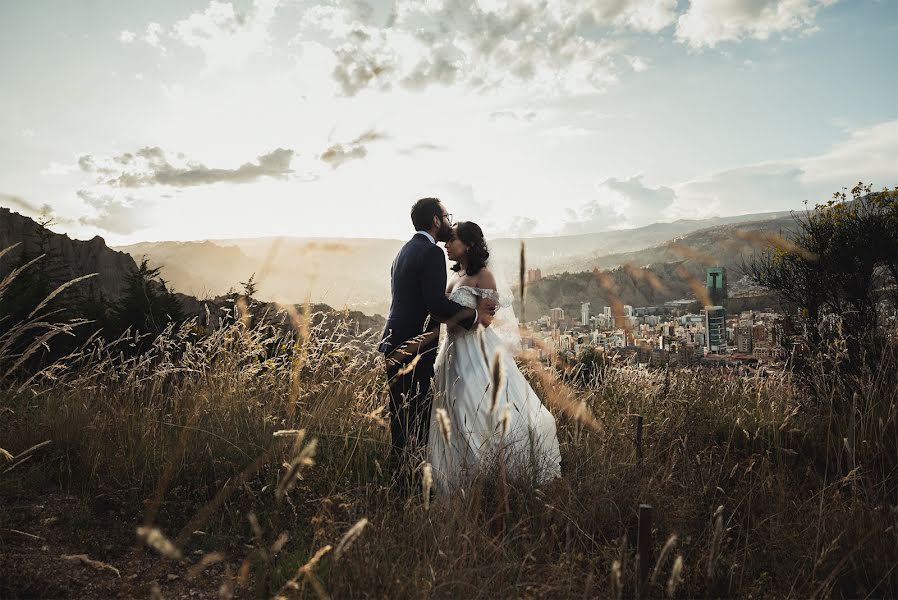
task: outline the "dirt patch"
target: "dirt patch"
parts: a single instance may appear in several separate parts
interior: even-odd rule
[[[179,561],[163,558],[137,544],[135,530],[141,524],[137,511],[116,505],[107,498],[85,499],[59,494],[31,498],[25,497],[3,498],[0,510],[0,597],[6,600],[30,598],[120,598],[153,597],[197,599],[221,597],[219,590],[233,579],[228,573],[236,573],[240,565],[226,560],[210,566],[192,580],[187,571],[202,558],[203,552],[198,550]],[[237,590],[235,598],[251,596],[250,590]]]

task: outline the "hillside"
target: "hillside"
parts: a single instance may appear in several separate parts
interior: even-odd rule
[[[113,250],[107,247],[103,238],[96,236],[89,241],[73,240],[66,235],[52,232],[30,218],[0,207],[0,251],[15,244],[20,244],[0,259],[0,277],[17,266],[23,255],[33,257],[40,254],[40,238],[45,235],[48,259],[53,260],[57,275],[56,285],[79,276],[98,272],[93,281],[99,291],[108,299],[114,300],[121,296],[126,273],[136,268],[135,261],[126,253]]]
[[[742,258],[763,247],[770,236],[790,237],[796,225],[794,219],[789,215],[776,218],[710,227],[668,240],[661,244],[634,251],[611,254],[594,253],[583,261],[583,266],[590,268],[613,268],[627,264],[640,266],[662,263],[678,262],[682,260],[704,262],[710,265],[722,264],[726,266],[738,264]]]
[[[109,301],[119,300],[123,292],[125,276],[137,268],[136,262],[152,252],[153,259],[164,266],[162,274],[167,282],[178,281],[188,284],[182,287],[175,283],[176,296],[186,315],[204,317],[207,307],[214,319],[223,314],[222,310],[231,306],[222,293],[208,293],[213,287],[213,279],[205,275],[221,268],[219,261],[235,273],[234,288],[240,288],[239,282],[246,279],[258,266],[257,261],[245,255],[235,246],[219,246],[210,242],[164,244],[139,244],[129,247],[131,254],[110,249],[99,235],[88,241],[74,240],[65,235],[52,232],[33,220],[0,207],[0,250],[19,244],[0,259],[0,280],[21,263],[23,254],[30,259],[40,253],[40,239],[44,239],[47,253],[53,260],[55,276],[54,286],[83,275],[96,272],[97,290]],[[370,316],[358,311],[342,311],[324,303],[314,303],[309,307],[311,312],[332,315],[341,312],[341,317],[360,331],[368,329],[377,331],[382,330],[384,319],[376,315]],[[253,314],[276,313],[278,307],[257,301]],[[183,293],[191,288],[207,292],[203,295]]]
[[[754,223],[788,218],[789,212],[773,212],[693,220],[683,219],[668,223],[657,223],[637,228],[569,236],[533,237],[525,240],[529,265],[540,268],[544,275],[568,271],[591,270],[597,257],[633,252],[657,246],[673,239],[698,231],[721,226]],[[490,241],[498,256],[517,259],[520,239],[503,239]]]
[[[579,314],[581,302],[590,302],[593,313],[605,306],[611,306],[615,297],[624,304],[636,306],[662,304],[667,301],[699,297],[699,289],[703,287],[705,267],[719,265],[727,268],[730,297],[755,297],[757,302],[739,301],[738,305],[750,307],[757,303],[769,305],[772,299],[761,295],[746,282],[741,271],[742,262],[768,245],[770,239],[775,236],[790,237],[796,225],[791,216],[714,227],[694,232],[654,247],[632,252],[593,257],[581,264],[591,269],[551,275],[528,286],[525,319],[535,319],[556,307]]]
[[[177,290],[202,298],[215,297],[237,288],[255,272],[258,289],[257,297],[266,301],[303,302],[309,299],[339,308],[348,306],[369,314],[385,312],[389,305],[390,287],[389,276],[392,259],[403,242],[396,240],[320,240],[308,238],[254,238],[245,240],[222,240],[195,242],[149,242],[118,248],[138,259],[145,255],[153,265],[161,265],[163,277]]]

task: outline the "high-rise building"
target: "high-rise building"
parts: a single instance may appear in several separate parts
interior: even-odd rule
[[[550,317],[553,323],[559,323],[564,321],[564,309],[557,307],[550,310]]]
[[[720,266],[706,268],[706,287],[712,306],[721,306],[725,305],[728,296],[726,274],[725,268]]]
[[[527,274],[527,282],[532,283],[541,280],[541,270],[537,268],[538,269],[528,269]]]
[[[718,353],[726,351],[726,311],[724,307],[720,306],[706,306],[704,310],[705,340],[705,348],[711,353]]]
[[[753,325],[751,321],[740,321],[736,329],[736,345],[739,353],[748,354],[752,353],[754,345]]]
[[[612,307],[608,306],[604,306],[603,308],[603,312],[604,316],[609,317],[613,316],[612,315]]]
[[[589,326],[590,310],[590,303],[586,302],[581,304],[581,326]]]
[[[633,307],[630,305],[624,305],[623,307],[624,315],[622,316],[630,317],[634,316],[633,315]]]

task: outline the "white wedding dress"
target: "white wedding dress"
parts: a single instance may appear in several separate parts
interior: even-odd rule
[[[442,341],[435,363],[434,394],[427,451],[437,492],[447,492],[466,487],[478,474],[488,472],[502,464],[510,478],[529,478],[539,485],[560,475],[560,454],[555,420],[523,376],[502,339],[492,327],[484,329],[477,327],[470,331],[450,326]],[[459,285],[448,298],[466,307],[475,308],[478,296],[498,298],[496,291]],[[504,368],[505,382],[493,407],[492,367],[498,352]]]

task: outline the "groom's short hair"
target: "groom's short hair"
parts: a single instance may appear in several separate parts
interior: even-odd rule
[[[413,224],[417,231],[426,231],[431,228],[433,217],[442,217],[442,209],[438,198],[427,197],[416,201],[411,210],[411,219]]]

